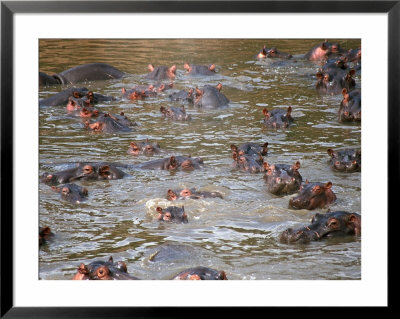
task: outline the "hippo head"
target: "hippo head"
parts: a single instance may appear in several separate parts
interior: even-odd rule
[[[313,217],[310,225],[294,230],[290,228],[281,233],[280,237],[280,241],[286,243],[307,243],[311,241],[319,240],[328,237],[335,237],[349,235],[361,236],[361,215],[354,213],[350,213],[342,211],[337,211],[335,212],[330,212],[323,214],[316,213]]]
[[[289,206],[296,209],[307,209],[311,210],[317,208],[322,208],[336,200],[336,195],[331,191],[332,183],[328,181],[326,184],[320,183],[308,183],[307,179],[306,183],[301,186],[299,194],[289,200]]]

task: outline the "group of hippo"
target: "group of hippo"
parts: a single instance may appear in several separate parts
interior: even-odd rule
[[[88,81],[95,81],[124,78],[126,74],[110,65],[102,63],[94,63],[77,66],[57,74],[50,75],[39,72],[39,86],[60,85],[72,86],[48,98],[39,100],[39,107],[65,105],[67,113],[84,119],[84,127],[90,131],[115,133],[132,131],[136,123],[129,120],[123,113],[117,114],[102,112],[95,107],[96,103],[111,102],[120,99],[136,100],[152,97],[173,87],[173,81],[176,76],[177,66],[148,66],[149,72],[144,78],[153,82],[147,86],[137,85],[129,89],[123,88],[120,97],[105,96],[74,85]],[[337,200],[331,182],[314,182],[304,181],[299,171],[301,164],[297,161],[291,165],[279,163],[270,163],[265,160],[268,152],[268,142],[260,144],[250,142],[239,145],[231,144],[232,168],[251,173],[262,173],[268,191],[277,196],[297,194],[289,200],[289,208],[310,210],[327,207]],[[84,180],[109,180],[120,179],[130,175],[123,169],[186,170],[201,169],[204,165],[202,158],[174,154],[166,157],[137,164],[128,164],[108,162],[87,162],[69,163],[67,168],[56,172],[45,172],[40,177],[40,181],[48,185],[65,200],[74,203],[79,203],[87,199],[89,191],[73,182]],[[316,89],[322,94],[342,94],[343,98],[338,112],[340,121],[361,121],[361,92],[356,87],[353,75],[361,71],[361,49],[345,51],[338,44],[325,41],[304,54],[305,59],[321,63],[317,75]],[[355,212],[329,211],[324,214],[316,213],[309,224],[297,229],[290,228],[280,233],[279,240],[283,243],[306,243],[330,237],[361,234],[361,216]],[[217,86],[207,85],[174,92],[169,95],[170,100],[189,104],[201,108],[215,108],[228,107],[230,101],[222,92],[222,86],[219,82]],[[127,273],[127,265],[123,262],[114,262],[111,256],[106,262],[100,260],[79,266],[73,280],[100,279],[104,280],[139,279]],[[354,148],[337,149],[327,149],[331,168],[338,171],[349,173],[361,171],[361,150]],[[170,279],[191,280],[227,279],[226,272],[200,266],[186,269]],[[293,122],[291,105],[287,109],[261,110],[264,116],[263,123],[268,128],[288,128]],[[184,199],[224,198],[221,193],[188,189],[170,190],[166,191],[166,199],[172,202]],[[179,207],[172,205],[165,208],[156,207],[157,220],[161,222],[188,223],[188,217],[183,206]],[[144,154],[149,155],[167,153],[157,143],[147,140],[131,142],[126,153],[132,155]],[[201,76],[212,76],[216,74],[216,65],[197,65],[185,63],[183,67],[188,75]],[[185,107],[162,107],[160,108],[161,116],[178,121],[189,121],[191,116],[186,113]],[[260,59],[272,58],[293,59],[291,54],[264,46],[256,57]],[[39,246],[54,236],[48,226],[39,228]]]

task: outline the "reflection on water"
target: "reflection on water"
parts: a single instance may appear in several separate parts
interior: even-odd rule
[[[166,91],[153,98],[135,101],[119,100],[98,105],[99,110],[114,113],[123,111],[128,118],[138,123],[132,132],[117,134],[94,134],[86,131],[81,120],[67,115],[64,106],[39,108],[40,134],[40,173],[65,169],[65,163],[84,161],[106,161],[134,164],[174,154],[204,158],[205,169],[185,172],[152,171],[125,169],[131,176],[121,180],[76,183],[89,188],[88,201],[76,205],[64,202],[46,185],[39,183],[40,207],[40,225],[49,225],[56,234],[55,239],[40,249],[40,279],[71,279],[81,262],[88,263],[95,259],[106,259],[110,256],[127,263],[129,273],[144,279],[168,279],[185,268],[202,265],[225,271],[229,279],[361,279],[361,239],[326,240],[305,245],[285,245],[278,241],[279,233],[288,228],[308,224],[314,214],[327,209],[311,211],[287,209],[290,196],[278,197],[268,193],[261,174],[249,174],[232,170],[230,145],[248,142],[269,143],[268,162],[290,164],[300,160],[303,179],[325,182],[331,181],[338,200],[330,209],[361,213],[361,173],[345,174],[332,171],[328,164],[327,148],[360,147],[361,125],[339,123],[336,115],[342,96],[320,96],[314,89],[318,65],[304,60],[302,56],[320,40],[294,40],[172,39],[148,40],[55,39],[40,41],[40,72],[57,73],[79,64],[98,62],[108,63],[129,74],[120,80],[85,83],[81,86],[102,94],[121,97],[121,89],[146,82],[142,75],[147,73],[147,64],[177,66],[178,71],[172,91]],[[186,109],[193,119],[186,124],[162,119],[159,106],[180,106],[179,102],[171,102],[167,96],[173,91],[218,83],[223,85],[222,91],[231,101],[229,108],[218,110],[203,110],[187,105]],[[221,192],[223,198],[178,201],[177,206],[184,205],[189,224],[161,224],[155,220],[157,206],[165,207],[170,204],[166,199],[167,190],[186,187]],[[284,108],[293,107],[294,125],[287,129],[270,130],[262,127],[262,109]],[[149,263],[149,255],[162,243],[181,244],[188,248],[190,257],[174,262]],[[126,153],[131,141],[141,141],[147,139],[158,142],[167,152],[153,157],[142,155],[135,157]],[[185,62],[200,64],[216,64],[218,74],[214,77],[185,77],[183,66]],[[294,54],[291,61],[259,61],[255,57],[264,44]],[[65,87],[40,87],[39,98],[46,98]],[[338,40],[345,49],[360,47],[360,40]],[[357,86],[361,87],[361,77],[356,76]]]

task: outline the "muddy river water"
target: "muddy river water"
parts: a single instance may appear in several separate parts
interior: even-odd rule
[[[48,225],[57,236],[39,249],[39,277],[44,280],[71,279],[80,264],[113,256],[115,262],[121,260],[127,264],[129,273],[142,279],[169,279],[183,269],[194,266],[205,266],[225,271],[229,280],[361,279],[361,238],[328,239],[303,245],[279,243],[279,234],[289,227],[298,227],[308,224],[315,213],[324,213],[328,209],[296,210],[288,208],[289,199],[295,195],[277,196],[268,193],[262,173],[250,173],[233,170],[230,145],[248,142],[269,143],[267,162],[289,164],[300,161],[300,172],[304,180],[323,182],[331,181],[337,200],[329,209],[361,213],[361,173],[344,173],[332,171],[328,163],[327,148],[361,147],[361,123],[339,123],[337,112],[343,95],[319,95],[315,88],[317,64],[304,59],[303,55],[322,40],[214,39],[106,40],[96,39],[40,40],[39,68],[42,72],[57,73],[80,64],[102,62],[110,64],[128,74],[123,79],[83,83],[79,85],[95,92],[120,98],[122,88],[148,83],[144,78],[148,64],[178,66],[173,89],[143,100],[130,101],[121,99],[96,105],[102,112],[123,113],[138,124],[131,133],[92,133],[85,129],[82,120],[68,115],[64,105],[39,108],[39,173],[61,170],[69,163],[88,161],[104,161],[134,164],[165,157],[166,154],[133,156],[127,153],[131,141],[151,140],[160,144],[169,154],[202,157],[204,169],[190,171],[138,170],[124,169],[130,176],[124,179],[107,181],[77,181],[89,190],[88,200],[77,205],[64,201],[44,183],[39,183],[39,225]],[[222,83],[222,91],[230,100],[229,107],[221,109],[201,109],[186,104],[187,113],[193,118],[190,122],[179,122],[163,119],[159,110],[161,106],[181,106],[179,102],[169,101],[169,94],[180,89]],[[170,224],[157,221],[156,206],[166,207],[172,204],[166,200],[167,189],[186,188],[221,192],[223,198],[178,201],[173,205],[184,206],[188,217],[188,224]],[[287,108],[290,104],[295,124],[285,129],[270,129],[262,126],[263,109]],[[159,263],[149,262],[149,257],[160,244],[184,244],[184,253],[174,259]],[[183,68],[184,62],[216,65],[217,75],[210,77],[187,77]],[[255,56],[264,44],[293,54],[293,59],[286,61],[273,59],[259,60]],[[67,86],[39,87],[39,99],[49,97]],[[338,40],[344,49],[360,47],[360,40]],[[361,75],[356,75],[356,85],[361,88]]]

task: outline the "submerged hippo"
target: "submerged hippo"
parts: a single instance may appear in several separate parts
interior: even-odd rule
[[[185,188],[186,189],[178,190],[173,190],[169,189],[167,192],[167,199],[171,201],[188,198],[189,199],[193,199],[214,198],[223,198],[222,194],[218,192],[198,191],[194,188],[189,189]]]
[[[195,98],[194,105],[198,107],[207,108],[216,108],[228,106],[230,101],[224,94],[220,92],[222,88],[222,84],[220,83],[215,87],[210,85],[206,85],[200,89],[196,88],[195,93]]]
[[[118,262],[113,262],[113,258],[111,256],[108,261],[94,261],[86,265],[83,263],[79,266],[76,274],[74,275],[73,280],[137,280],[139,279],[127,273],[127,267],[125,263],[120,261]]]
[[[289,207],[296,209],[305,209],[312,210],[318,208],[322,208],[336,201],[336,196],[331,188],[332,182],[322,183],[317,182],[309,183],[307,179],[306,183],[302,184],[299,191],[298,195],[294,197],[289,200]]]
[[[200,266],[198,267],[197,267],[186,269],[176,275],[171,279],[173,280],[227,280],[227,277],[224,271],[220,271],[206,267]]]
[[[266,171],[264,178],[267,184],[267,188],[269,192],[275,195],[285,195],[292,194],[296,192],[300,189],[302,181],[302,177],[299,172],[300,166],[300,162],[298,161],[292,165],[282,164],[273,164],[271,165],[264,161],[264,167]]]
[[[262,112],[264,116],[263,122],[266,127],[277,128],[286,128],[290,126],[293,122],[294,120],[292,116],[291,115],[292,111],[292,107],[290,105],[286,110],[278,109],[274,109],[270,111],[268,111],[265,107]]]
[[[209,66],[203,65],[198,65],[186,63],[184,65],[184,69],[186,70],[186,74],[192,76],[202,76],[200,75],[208,76],[212,76],[216,74],[215,69],[216,68],[215,64],[207,65]]]
[[[76,180],[105,180],[120,179],[129,176],[115,165],[110,163],[97,163],[79,162],[74,165],[74,167],[66,169],[61,171],[50,173],[46,172],[41,175],[40,180],[44,183],[50,185],[56,185],[60,184],[69,183]]]
[[[73,183],[68,183],[58,186],[51,186],[52,190],[56,192],[61,194],[62,199],[72,203],[81,203],[81,202],[86,200],[88,195],[88,189],[84,187],[79,186]]]
[[[188,218],[186,212],[185,214],[184,206],[180,207],[174,206],[169,206],[169,207],[162,209],[161,207],[157,207],[156,210],[158,213],[157,220],[175,223],[188,223]]]
[[[336,211],[334,212],[329,212],[325,214],[321,214],[317,213],[312,219],[310,225],[296,229],[289,228],[280,234],[280,241],[284,243],[307,243],[311,241],[315,241],[330,237],[337,237],[349,235],[361,236],[361,217],[359,214],[342,211]]]
[[[162,159],[158,159],[142,163],[133,165],[133,168],[144,169],[149,169],[174,170],[189,170],[198,169],[203,167],[203,160],[200,158],[196,158],[181,156],[173,156],[166,158]]]
[[[332,169],[339,171],[346,172],[357,172],[361,171],[361,149],[353,148],[347,148],[338,150],[328,149],[327,152],[331,159],[330,161]]]
[[[69,84],[75,84],[81,82],[114,79],[119,79],[123,77],[125,73],[108,64],[102,63],[91,63],[73,67],[62,72],[57,74],[49,75],[39,71],[39,84],[42,85]]]

